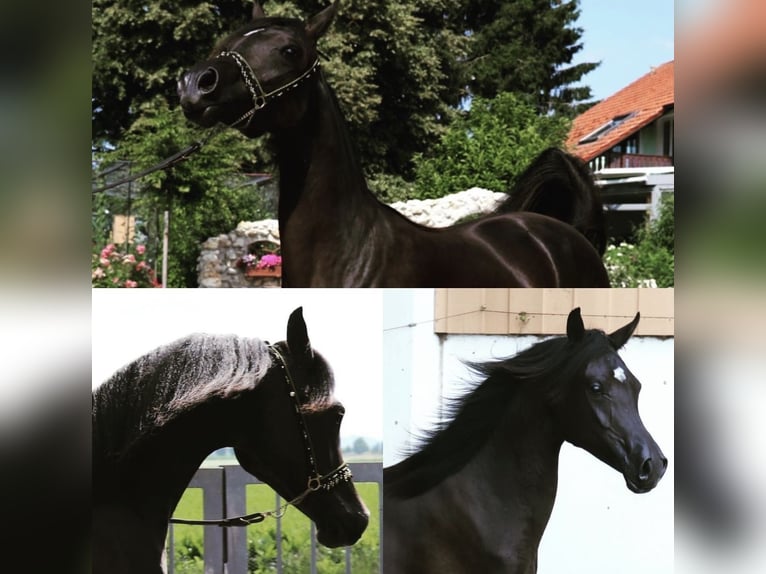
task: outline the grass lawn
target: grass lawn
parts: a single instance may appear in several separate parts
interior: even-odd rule
[[[356,574],[373,574],[379,572],[379,489],[377,483],[356,483],[357,490],[371,513],[369,525],[362,538],[351,549],[352,571]],[[310,521],[295,508],[290,507],[282,518],[282,550],[283,572],[304,574],[310,572]],[[249,573],[276,572],[276,518],[267,518],[264,522],[247,527]],[[175,574],[203,574],[203,526],[174,525],[175,551]],[[317,571],[321,574],[345,574],[345,553],[343,549],[329,549],[319,545],[317,559]],[[275,495],[273,490],[264,484],[246,486],[247,513],[267,510],[275,508]],[[202,488],[190,488],[185,492],[173,515],[193,519],[202,519]]]

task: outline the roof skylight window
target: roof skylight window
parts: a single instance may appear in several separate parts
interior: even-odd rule
[[[611,120],[598,128],[580,140],[579,139],[578,145],[580,145],[594,142],[623,123],[628,119],[634,116],[636,112],[631,112],[629,113],[616,116]]]

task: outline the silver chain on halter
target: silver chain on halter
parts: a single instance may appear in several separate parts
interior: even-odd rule
[[[244,127],[248,127],[256,111],[265,107],[268,101],[280,97],[289,91],[297,87],[312,75],[321,66],[317,58],[308,69],[296,78],[274,90],[266,92],[261,85],[257,76],[245,58],[237,52],[232,50],[224,50],[217,56],[220,58],[230,57],[235,61],[245,84],[252,97],[253,107],[234,122],[231,126],[236,126],[247,118],[248,120]]]

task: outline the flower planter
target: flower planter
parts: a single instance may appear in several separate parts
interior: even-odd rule
[[[252,267],[246,268],[244,272],[246,277],[281,277],[282,265],[275,265],[277,266],[260,268]]]

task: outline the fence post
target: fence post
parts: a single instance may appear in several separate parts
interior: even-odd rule
[[[255,481],[253,477],[239,466],[223,466],[225,474],[225,490],[222,497],[225,502],[226,516],[230,517],[243,515],[247,514],[246,499],[246,485]],[[234,527],[221,529],[226,531],[228,553],[227,560],[227,574],[248,574],[247,527]]]
[[[198,469],[188,487],[203,489],[203,518],[215,520],[223,518],[224,507],[221,493],[225,491],[224,474],[222,468]],[[225,558],[224,549],[224,529],[216,526],[205,526],[203,535],[204,545],[204,568],[205,574],[224,574],[224,562]],[[174,547],[170,545],[169,552],[174,553]]]

